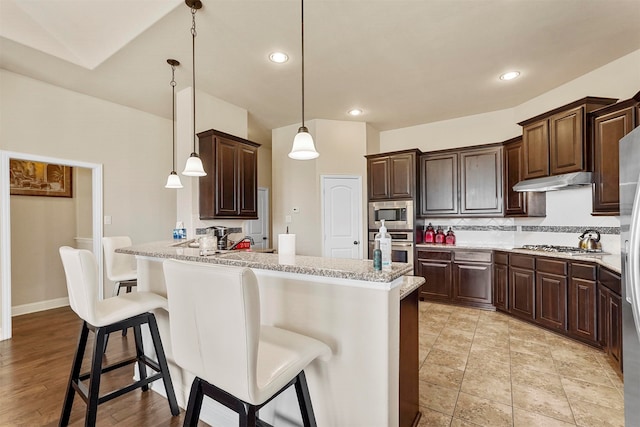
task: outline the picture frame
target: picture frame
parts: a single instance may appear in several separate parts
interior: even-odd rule
[[[10,179],[10,195],[44,196],[53,197],[65,197],[69,198],[73,197],[72,190],[72,167],[68,166],[26,160],[10,159],[10,165],[9,169]]]

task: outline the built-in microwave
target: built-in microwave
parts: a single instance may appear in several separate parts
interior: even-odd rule
[[[378,201],[369,203],[368,224],[368,229],[378,229],[381,225],[381,219],[385,219],[385,226],[390,230],[413,230],[414,205],[412,200],[405,200],[401,201]]]

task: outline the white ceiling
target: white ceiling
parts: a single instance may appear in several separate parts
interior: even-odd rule
[[[305,42],[306,118],[366,121],[381,131],[512,107],[640,48],[640,0],[305,0]],[[191,13],[181,0],[0,0],[0,67],[56,85],[170,118],[171,110],[170,68],[165,59],[174,58],[182,63],[176,72],[177,90],[191,85]],[[203,0],[204,6],[196,15],[196,88],[250,111],[250,136],[258,140],[269,137],[270,129],[300,122],[300,2],[296,0]],[[289,53],[290,61],[281,65],[270,63],[267,56],[276,49]],[[521,77],[511,82],[498,81],[498,75],[513,68],[522,72]],[[346,114],[348,109],[358,106],[366,112],[355,120]]]

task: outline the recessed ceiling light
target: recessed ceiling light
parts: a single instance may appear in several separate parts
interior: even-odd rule
[[[348,114],[352,116],[358,116],[362,114],[363,114],[363,110],[358,108],[355,108],[348,111]]]
[[[269,55],[269,58],[272,62],[277,63],[282,63],[287,62],[289,58],[287,54],[282,52],[274,52]]]
[[[516,71],[511,71],[503,74],[499,77],[501,81],[502,80],[510,80],[514,79],[520,75],[520,72]]]

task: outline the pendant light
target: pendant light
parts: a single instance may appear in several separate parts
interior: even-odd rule
[[[305,87],[304,82],[304,0],[301,0],[301,42],[302,84],[302,124],[297,133],[294,139],[292,149],[288,156],[293,159],[298,160],[308,160],[317,158],[319,155],[315,148],[313,139],[304,123],[304,91]]]
[[[196,108],[195,65],[195,44],[196,30],[195,15],[198,9],[202,8],[202,2],[199,0],[185,0],[186,5],[190,8],[192,17],[192,25],[191,29],[192,39],[192,83],[193,117],[193,151],[187,161],[184,170],[181,174],[188,176],[206,176],[202,162],[196,151],[196,137]]]
[[[171,66],[172,74],[172,79],[170,83],[172,90],[172,109],[173,113],[172,118],[172,137],[173,141],[172,148],[172,169],[167,179],[166,183],[165,188],[169,188],[174,189],[183,188],[181,181],[175,170],[175,152],[176,148],[175,147],[175,88],[176,84],[175,79],[175,67],[180,65],[179,61],[172,59],[167,59],[167,63]]]

